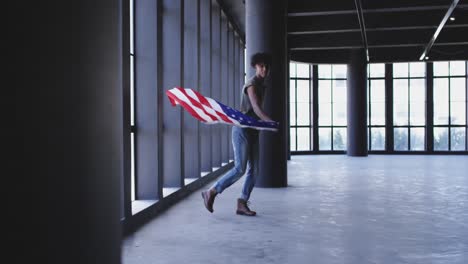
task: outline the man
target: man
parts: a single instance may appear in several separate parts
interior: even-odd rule
[[[237,208],[236,213],[242,215],[255,216],[257,212],[250,210],[247,204],[254,186],[258,168],[258,161],[259,157],[258,144],[259,131],[251,128],[244,128],[232,126],[232,141],[234,153],[234,167],[222,177],[209,189],[201,193],[206,207],[212,214],[214,200],[217,194],[221,193],[235,182],[247,172],[241,195],[237,202]],[[264,121],[273,121],[263,110],[262,105],[265,92],[264,80],[268,73],[271,62],[270,56],[265,53],[256,53],[251,58],[251,65],[256,71],[255,75],[249,79],[243,87],[241,98],[241,111],[245,114]]]

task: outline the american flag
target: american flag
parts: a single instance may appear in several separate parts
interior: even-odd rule
[[[252,117],[248,116],[237,110],[223,104],[211,98],[203,96],[203,95],[193,89],[177,87],[166,91],[166,94],[173,106],[180,105],[195,118],[204,123],[209,124],[219,124],[217,123],[232,125],[247,128],[251,128],[259,130],[263,130],[278,131],[278,123],[273,121],[268,121],[258,120]]]

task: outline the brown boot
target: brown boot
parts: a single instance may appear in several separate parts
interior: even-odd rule
[[[238,199],[237,202],[237,209],[236,213],[240,215],[253,216],[257,215],[255,211],[251,211],[248,206],[246,201],[242,199]]]
[[[201,194],[204,201],[204,204],[208,211],[212,213],[213,213],[214,210],[213,209],[214,200],[217,194],[216,190],[214,189],[210,189],[206,191],[203,191]]]

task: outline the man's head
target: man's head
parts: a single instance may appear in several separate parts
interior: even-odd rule
[[[251,65],[256,71],[256,75],[265,78],[268,74],[271,63],[271,58],[269,54],[267,53],[255,53],[251,58]]]

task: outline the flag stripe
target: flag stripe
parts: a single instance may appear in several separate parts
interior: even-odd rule
[[[176,94],[180,94],[175,88],[174,90],[168,91],[167,90],[167,94],[172,96],[173,100],[174,100],[179,104],[183,106],[190,114],[199,120],[204,122],[207,120],[203,118],[190,106],[190,105],[177,97]]]
[[[217,115],[216,111],[213,110],[210,106],[206,106],[202,104],[199,100],[199,98],[195,95],[195,91],[191,89],[185,89],[179,88],[177,89],[182,89],[185,94],[190,98],[192,99],[191,102],[193,102],[199,107],[214,120],[219,120],[223,119],[221,117]]]
[[[174,95],[179,96],[182,102],[190,101],[191,105],[187,104],[188,106],[191,110],[190,112],[195,112],[199,118],[197,119],[201,119],[206,122],[215,120],[215,118],[203,111],[204,110],[198,107],[199,103],[189,99],[186,95],[184,90],[182,89],[173,89],[172,91]],[[190,107],[193,106],[195,107]]]
[[[232,123],[228,117],[226,115],[222,114],[223,110],[222,109],[216,101],[210,98],[206,98],[211,106],[221,118],[221,119],[225,121],[225,122]]]
[[[237,110],[223,104],[209,97],[205,97],[195,90],[187,88],[175,87],[175,88],[165,91],[172,105],[180,104],[180,105],[195,118],[206,124],[214,124],[218,123],[232,125],[247,128],[251,128],[259,130],[265,130],[278,131],[278,123],[273,121],[266,121],[258,120]]]

